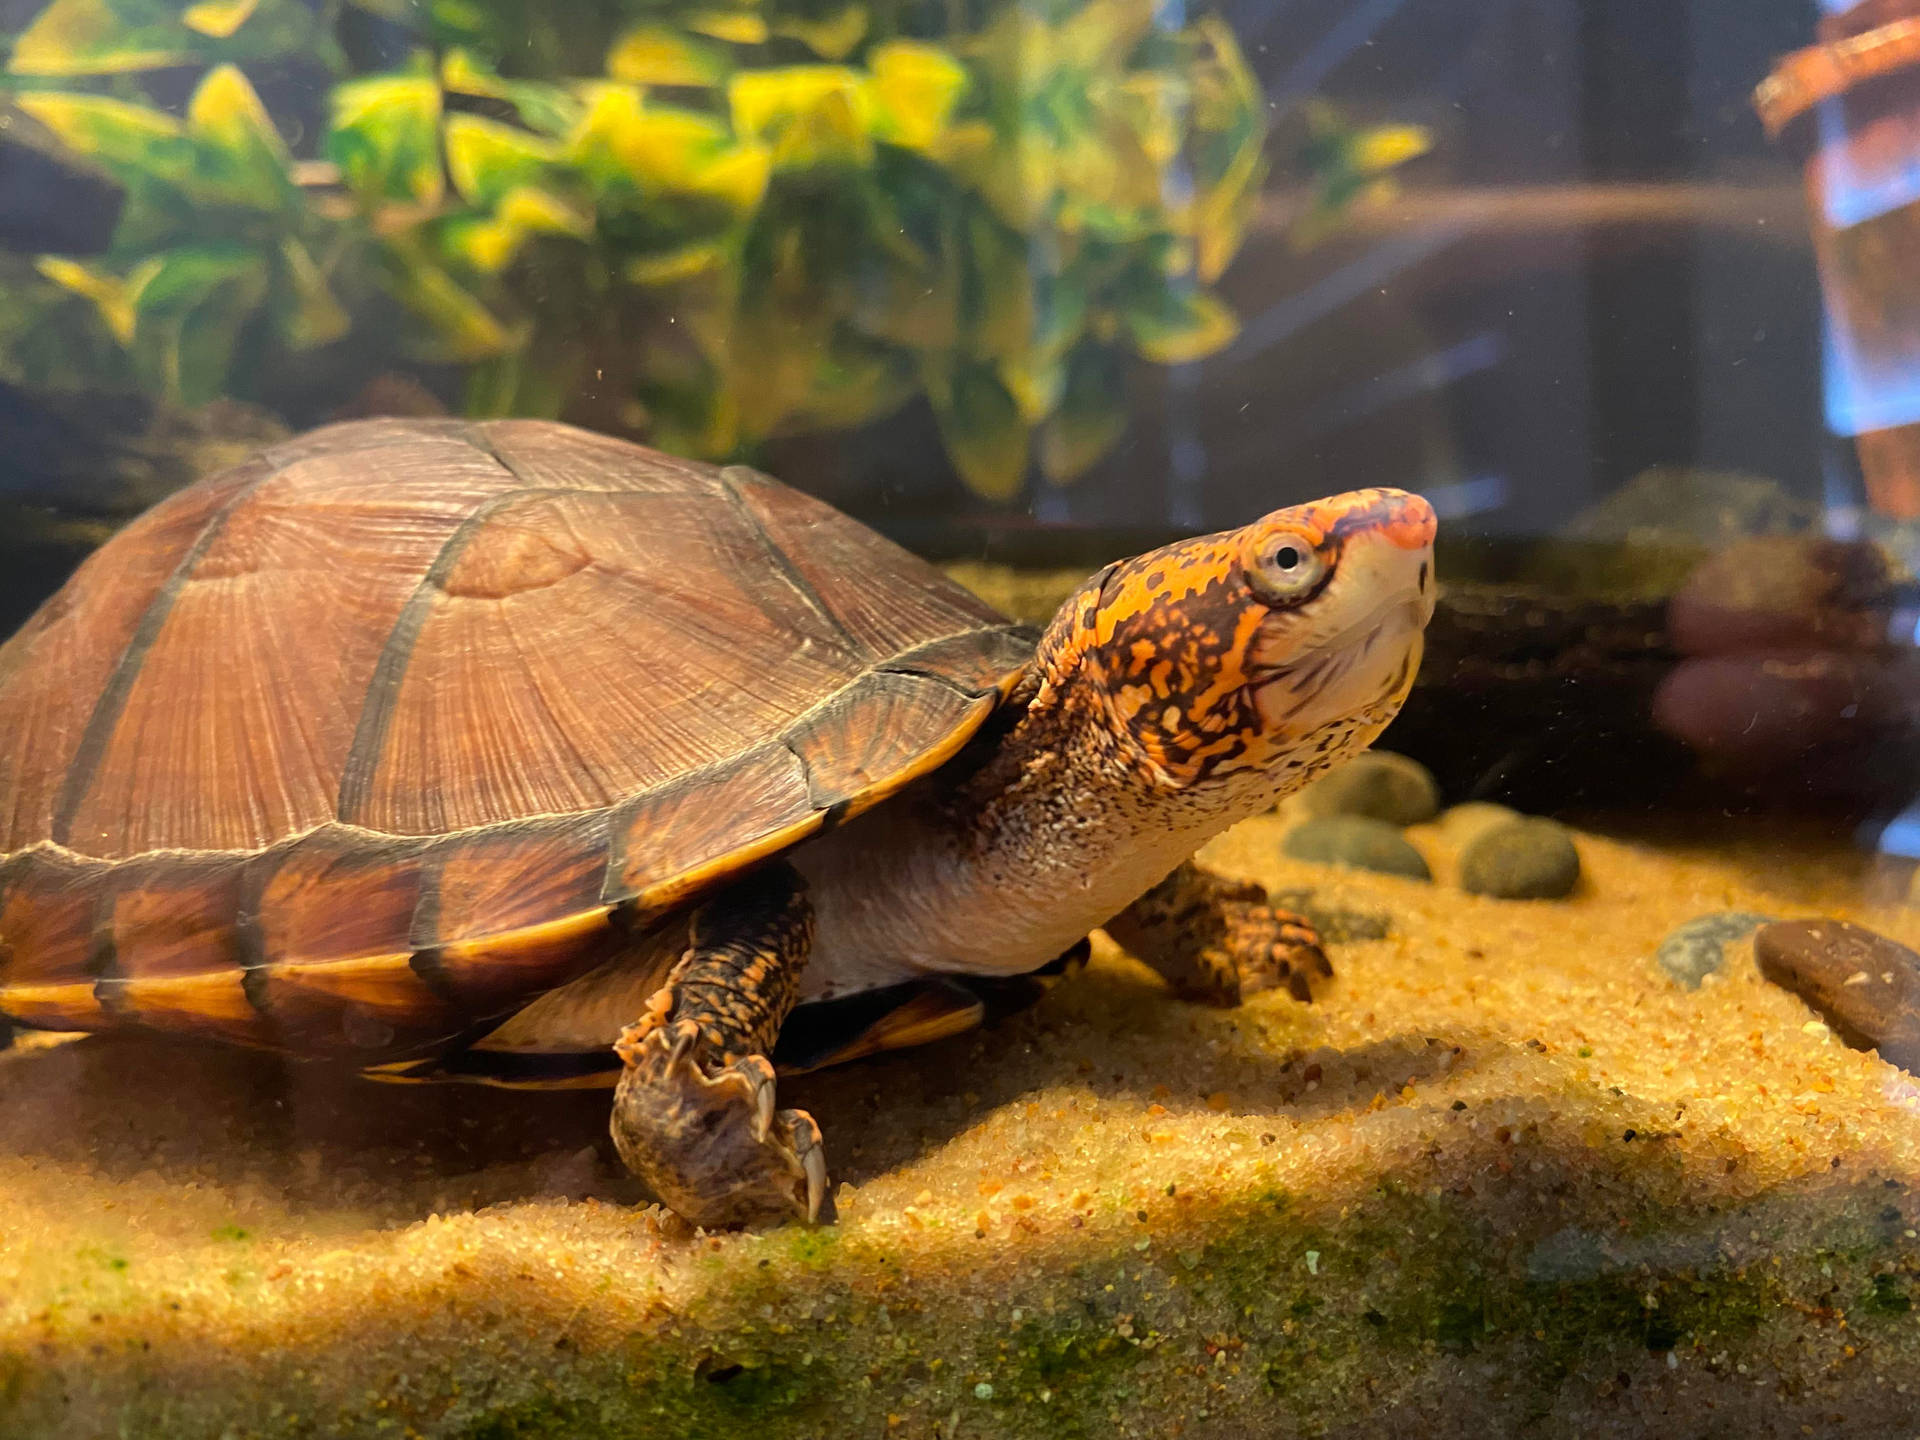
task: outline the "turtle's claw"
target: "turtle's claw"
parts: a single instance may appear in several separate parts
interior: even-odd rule
[[[788,1110],[781,1117],[788,1125],[794,1147],[800,1157],[806,1180],[807,1218],[810,1224],[821,1221],[823,1204],[826,1208],[826,1219],[830,1221],[834,1218],[828,1187],[828,1174],[818,1126],[805,1112]]]
[[[1260,902],[1250,903],[1231,899],[1222,907],[1227,925],[1227,945],[1235,957],[1240,992],[1243,996],[1284,987],[1296,1001],[1311,1002],[1314,982],[1331,978],[1334,972],[1312,925],[1301,917]]]
[[[637,1037],[623,1036],[619,1051],[625,1067],[615,1093],[610,1131],[623,1161],[664,1203],[694,1224],[714,1228],[789,1217],[817,1220],[825,1207],[830,1217],[825,1159],[818,1126],[803,1111],[774,1109],[775,1076],[769,1061],[755,1054],[712,1068],[702,1057],[707,1046],[696,1023],[680,1020],[648,1028]]]

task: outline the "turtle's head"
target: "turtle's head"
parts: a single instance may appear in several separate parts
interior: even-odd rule
[[[1105,696],[1107,712],[1131,755],[1147,760],[1157,779],[1184,787],[1231,775],[1263,771],[1279,782],[1322,768],[1373,739],[1397,711],[1412,685],[1435,595],[1432,553],[1436,516],[1425,500],[1397,489],[1368,489],[1277,511],[1239,530],[1188,540],[1116,565],[1091,580],[1055,618],[1042,649],[1056,685]]]

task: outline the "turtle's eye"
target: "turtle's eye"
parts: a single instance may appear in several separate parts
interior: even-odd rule
[[[1276,606],[1296,604],[1312,595],[1326,579],[1327,564],[1310,542],[1298,535],[1281,532],[1264,536],[1254,550],[1247,568],[1250,584],[1263,601]]]

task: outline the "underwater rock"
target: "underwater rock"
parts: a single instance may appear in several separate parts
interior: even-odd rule
[[[1697,989],[1707,975],[1718,971],[1723,963],[1725,947],[1744,938],[1760,927],[1771,923],[1772,917],[1752,912],[1727,911],[1701,915],[1678,926],[1663,939],[1655,954],[1656,963],[1676,982],[1688,990]]]
[[[1330,905],[1318,900],[1314,889],[1303,889],[1271,891],[1270,900],[1274,906],[1300,915],[1311,924],[1323,942],[1336,944],[1382,939],[1393,931],[1393,916],[1384,909],[1362,909]]]
[[[1568,829],[1555,821],[1529,817],[1494,825],[1482,830],[1460,855],[1460,886],[1470,893],[1505,899],[1560,899],[1571,893],[1580,878],[1580,860]]]
[[[1282,843],[1283,853],[1294,859],[1343,866],[1430,881],[1432,873],[1423,857],[1400,833],[1396,827],[1382,820],[1352,815],[1328,815],[1308,819],[1288,832]]]
[[[1709,558],[1693,571],[1669,604],[1669,635],[1675,648],[1687,655],[1713,655],[1782,648],[1849,650],[1871,649],[1882,643],[1897,596],[1886,556],[1877,545],[1813,536],[1764,536],[1742,541]]]
[[[1453,806],[1440,815],[1438,823],[1443,836],[1457,849],[1463,850],[1488,829],[1494,826],[1523,818],[1519,812],[1501,804],[1475,801]]]
[[[1884,1060],[1920,1074],[1920,954],[1861,925],[1825,919],[1772,923],[1757,931],[1754,953],[1763,976],[1800,997],[1850,1046],[1876,1050]]]
[[[1647,469],[1574,518],[1556,537],[1540,542],[1522,578],[1581,593],[1653,596],[1671,594],[1703,557],[1748,536],[1804,533],[1818,521],[1815,507],[1791,495],[1780,483],[1768,477],[1679,466],[1657,466]]]
[[[1432,774],[1421,763],[1390,751],[1367,751],[1319,778],[1296,797],[1298,808],[1308,816],[1347,815],[1370,817],[1402,827],[1431,820],[1440,809],[1440,790]]]

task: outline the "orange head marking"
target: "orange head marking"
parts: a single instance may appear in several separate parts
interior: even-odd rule
[[[1435,590],[1431,553],[1436,521],[1428,502],[1399,490],[1369,489],[1277,511],[1239,530],[1199,537],[1118,564],[1092,579],[1065,607],[1050,630],[1042,654],[1055,683],[1091,684],[1155,772],[1176,784],[1192,784],[1222,773],[1272,769],[1291,759],[1315,769],[1371,739],[1398,708],[1411,684]]]

